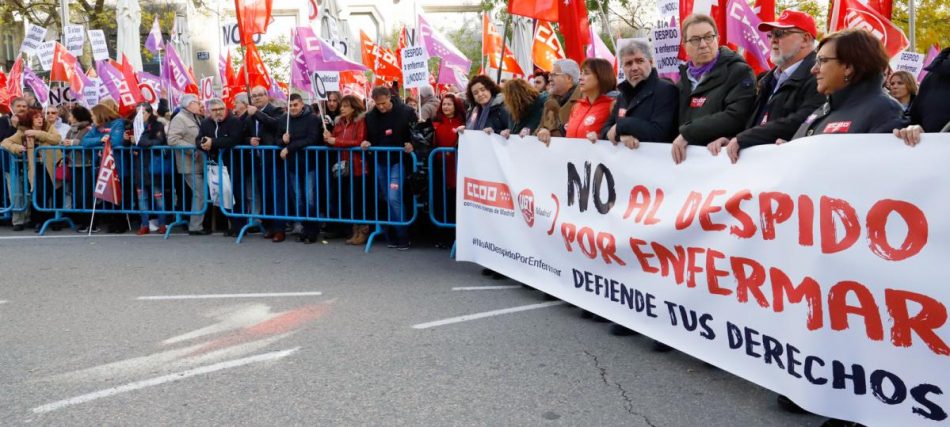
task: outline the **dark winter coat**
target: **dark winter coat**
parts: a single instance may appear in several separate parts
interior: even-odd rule
[[[816,53],[812,52],[802,60],[801,64],[772,96],[772,92],[776,81],[773,69],[760,79],[758,92],[752,114],[747,124],[747,130],[738,134],[737,138],[741,148],[767,144],[774,144],[777,139],[790,140],[807,117],[825,102],[825,97],[817,92],[816,77],[810,73],[816,61]]]
[[[910,117],[911,123],[921,125],[925,132],[938,132],[950,122],[950,48],[944,48],[926,69],[928,73],[922,81],[917,95],[910,107]]]
[[[708,72],[694,90],[688,76],[688,72],[685,64],[680,67],[679,98],[679,132],[691,145],[705,145],[721,137],[732,137],[745,129],[746,123],[751,113],[755,95],[755,77],[751,68],[737,53],[725,47],[720,47],[718,60],[713,69]]]
[[[622,135],[632,136],[643,142],[672,142],[676,135],[678,108],[678,91],[676,85],[659,77],[657,70],[653,69],[649,77],[641,82],[635,87],[625,80],[618,85],[620,94],[609,118],[600,132],[600,139],[607,139],[607,134],[611,127],[617,124],[616,134],[618,138]]]
[[[884,76],[882,74],[867,79],[862,82],[850,85],[829,96],[827,102],[809,116],[794,135],[795,139],[813,135],[836,133],[862,134],[867,133],[891,133],[894,129],[906,126],[902,105],[886,93],[883,87]]]

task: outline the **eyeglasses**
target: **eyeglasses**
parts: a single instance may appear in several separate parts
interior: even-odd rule
[[[217,108],[212,108],[211,111],[214,112],[221,112],[225,111],[225,108],[221,107]]]
[[[709,34],[699,37],[694,37],[685,41],[694,47],[699,47],[703,41],[707,44],[711,44],[718,36],[717,34]]]
[[[820,57],[816,57],[816,63],[820,65],[823,65],[829,62],[834,60],[838,60],[838,58],[834,57],[822,57],[818,56]]]
[[[267,95],[263,94],[257,93],[259,94],[251,94],[252,99],[253,98],[257,98],[266,96]]]
[[[46,115],[58,115],[58,112],[54,111],[50,111],[46,112]]]
[[[767,32],[767,37],[771,40],[778,40],[783,38],[788,35],[793,34],[803,34],[805,32],[792,29],[774,29],[768,33]]]

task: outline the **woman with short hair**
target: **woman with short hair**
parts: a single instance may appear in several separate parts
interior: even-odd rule
[[[792,139],[797,139],[807,136],[834,133],[890,133],[905,126],[904,109],[901,104],[883,90],[884,76],[890,60],[881,41],[867,31],[859,29],[848,29],[826,36],[819,44],[816,62],[812,70],[817,79],[817,91],[827,97],[827,102],[806,119]]]
[[[589,58],[581,64],[581,75],[577,89],[582,92],[581,98],[575,103],[566,126],[566,138],[585,138],[596,143],[599,132],[610,116],[615,100],[606,94],[616,88],[616,77],[612,64],[607,60],[600,58]],[[539,130],[539,140],[542,134]]]

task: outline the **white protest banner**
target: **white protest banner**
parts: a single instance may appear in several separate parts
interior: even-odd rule
[[[318,74],[327,92],[336,92],[340,91],[340,71],[317,71],[316,74]]]
[[[679,0],[658,0],[657,5],[659,16],[664,21],[668,22],[670,17],[674,17],[679,18],[680,15],[679,10],[680,3]]]
[[[316,96],[316,100],[327,100],[328,93],[332,91],[340,91],[340,73],[337,71],[318,71],[311,74],[312,91]]]
[[[49,93],[49,104],[53,106],[58,106],[62,104],[78,102],[79,98],[73,93],[69,86],[51,86]]]
[[[38,56],[41,66],[44,71],[50,71],[52,67],[53,60],[56,42],[54,41],[49,41],[40,44],[36,51],[36,55]]]
[[[240,45],[240,33],[238,29],[237,23],[227,23],[221,27],[222,37],[225,47],[233,45],[238,46]],[[255,45],[260,45],[262,34],[252,34],[252,40]]]
[[[83,89],[83,102],[86,106],[90,108],[98,103],[100,99],[99,88],[100,82],[98,78],[90,78],[90,83],[85,85]]]
[[[89,30],[88,33],[93,56],[95,61],[108,60],[109,58],[109,52],[105,36],[103,30]]]
[[[908,71],[914,76],[915,80],[923,70],[925,55],[918,53],[904,51],[901,52],[892,59],[891,64],[893,71]]]
[[[926,134],[919,145],[911,149],[892,135],[826,135],[743,150],[739,163],[732,165],[726,155],[712,156],[705,147],[689,146],[685,163],[674,165],[669,144],[643,143],[637,151],[602,141],[554,138],[548,148],[533,137],[523,139],[466,131],[460,137],[457,210],[457,260],[474,262],[648,336],[786,396],[811,412],[870,425],[939,426],[950,410],[950,375],[946,374],[950,357],[948,311],[950,273],[942,269],[950,258],[950,178],[945,171],[950,148],[949,134]]]
[[[205,77],[200,80],[200,94],[201,100],[206,101],[211,99],[215,97],[213,86],[214,77],[210,75],[209,77]]]
[[[19,53],[25,53],[29,55],[34,54],[39,47],[42,42],[43,44],[47,32],[46,28],[31,24],[25,35],[20,48]]]
[[[676,73],[679,69],[679,61],[678,57],[681,41],[681,36],[679,27],[676,17],[671,17],[667,23],[664,19],[658,22],[652,33],[654,53],[654,60],[659,74]]]
[[[429,86],[428,57],[425,47],[418,46],[414,47],[409,47],[402,49],[401,54],[402,61],[403,87],[409,88]]]
[[[83,47],[85,40],[85,33],[82,25],[67,25],[65,28],[66,41],[65,46],[70,53],[78,57],[82,55],[83,51]]]

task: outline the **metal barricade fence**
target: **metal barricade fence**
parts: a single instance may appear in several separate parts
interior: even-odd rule
[[[0,172],[2,172],[2,185],[0,185],[0,219],[6,219],[11,217],[13,213],[18,213],[26,211],[29,207],[29,187],[27,179],[26,169],[27,159],[25,154],[17,156],[0,148]]]
[[[64,214],[98,215],[135,214],[142,216],[144,226],[148,226],[148,216],[157,216],[160,223],[168,216],[174,216],[174,221],[166,225],[165,240],[169,237],[173,227],[189,224],[183,219],[184,215],[203,216],[208,206],[208,189],[204,177],[207,166],[207,156],[193,147],[156,146],[151,148],[131,147],[112,147],[121,200],[115,204],[94,198],[94,193],[99,176],[103,147],[46,146],[37,148],[33,187],[33,209],[42,212],[51,212],[55,215],[43,224],[39,234],[44,235],[49,226],[56,223],[65,223],[71,228],[77,227],[72,219]],[[184,198],[190,192],[194,197]]]
[[[282,148],[273,146],[241,146],[220,152],[218,164],[227,168],[218,168],[218,194],[225,195],[214,203],[220,205],[226,216],[247,221],[238,234],[237,243],[241,242],[246,233],[253,228],[265,229],[262,220],[268,220],[268,229],[282,233],[285,221],[299,221],[305,223],[305,234],[319,233],[318,223],[328,222],[371,225],[376,227],[366,243],[365,251],[369,252],[376,237],[383,233],[383,226],[407,227],[415,221],[418,211],[416,200],[407,189],[408,175],[417,170],[415,155],[396,148],[345,149],[324,147],[308,147],[295,153],[288,153],[285,159],[281,157]],[[226,195],[233,194],[233,205]]]
[[[429,155],[428,162],[429,210],[430,219],[435,226],[443,228],[456,228],[456,188],[457,166],[457,148],[451,147],[441,147],[432,150]],[[449,257],[454,257],[456,248],[454,240]]]

